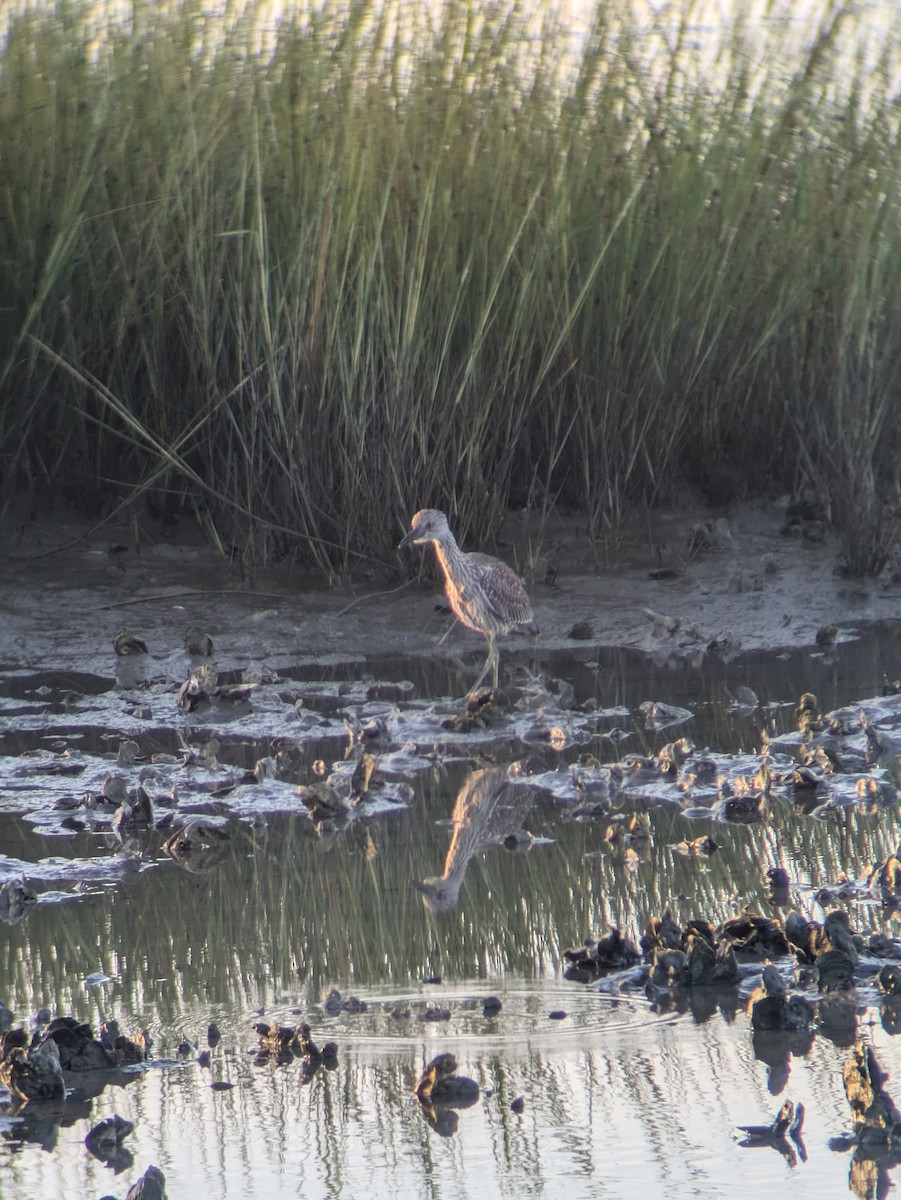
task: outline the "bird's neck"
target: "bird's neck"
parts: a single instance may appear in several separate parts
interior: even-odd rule
[[[446,577],[451,577],[454,572],[454,568],[461,565],[466,556],[460,549],[453,535],[449,533],[439,541],[434,542],[435,549],[438,560],[441,565]]]

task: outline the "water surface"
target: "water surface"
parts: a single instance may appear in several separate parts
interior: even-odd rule
[[[681,918],[727,919],[746,906],[770,913],[765,870],[785,864],[792,879],[792,904],[821,919],[816,890],[884,859],[899,841],[897,806],[849,805],[823,820],[800,816],[787,799],[775,797],[767,821],[747,826],[686,818],[673,804],[648,809],[648,836],[631,862],[607,836],[623,813],[583,814],[540,794],[521,814],[531,849],[479,848],[464,864],[456,904],[441,912],[412,883],[441,875],[452,833],[449,821],[458,793],[485,758],[503,758],[503,747],[429,755],[429,768],[413,772],[407,797],[340,827],[317,826],[297,799],[222,810],[231,837],[210,871],[185,871],[160,849],[169,830],[144,834],[126,872],[103,873],[124,851],[107,827],[62,830],[42,791],[31,807],[16,790],[0,807],[1,854],[56,875],[23,921],[0,925],[0,997],[25,1022],[41,1006],[98,1024],[114,1016],[126,1032],[147,1027],[155,1041],[150,1067],[90,1098],[70,1098],[61,1118],[0,1116],[3,1196],[120,1196],[151,1162],[163,1168],[170,1197],[203,1189],[225,1198],[356,1197],[369,1192],[407,1197],[605,1196],[724,1197],[772,1188],[789,1197],[846,1195],[852,1158],[826,1145],[850,1124],[840,1076],[848,1049],[819,1033],[805,1054],[757,1057],[744,1005],[701,1001],[654,1006],[641,991],[615,994],[564,980],[562,951],[615,925],[635,937],[668,906]],[[763,736],[792,728],[798,695],[812,689],[825,710],[871,696],[898,670],[897,627],[872,631],[828,655],[809,651],[663,664],[626,652],[519,662],[571,681],[576,704],[595,696],[603,710],[623,710],[588,741],[544,754],[544,767],[565,771],[587,753],[606,763],[684,735],[718,753],[758,755]],[[90,706],[119,694],[113,681],[25,679],[17,672],[2,691],[23,706],[1,742],[9,766],[29,763],[23,752],[40,744],[114,757],[125,730],[91,724]],[[315,1040],[339,1043],[338,1067],[303,1082],[298,1064],[255,1066],[256,1020],[309,1023]],[[459,1112],[455,1129],[432,1129],[413,1092],[426,1061],[449,1049],[482,1090],[477,1105]],[[774,1148],[740,1148],[736,1125],[769,1122],[785,1097],[806,1105],[805,1154],[789,1164]],[[371,660],[365,670],[378,681],[411,680],[408,698],[462,693],[466,678],[411,663]],[[82,1139],[96,1120],[115,1112],[136,1124],[119,1178],[87,1152]],[[257,712],[220,737],[221,763],[245,770],[276,747],[260,733]],[[901,1051],[882,1023],[875,995],[862,995],[860,1024],[887,1072],[901,1078]],[[292,785],[315,782],[318,756],[342,761],[342,741],[331,732],[299,754]],[[637,709],[646,699],[687,707],[695,716],[674,729],[648,730]],[[172,744],[176,728],[198,745],[204,731],[177,716],[136,737],[143,754]],[[174,1057],[185,1037],[204,1049],[211,1020],[223,1032],[208,1069]],[[898,935],[897,920],[872,903],[850,907],[853,926]],[[366,1012],[327,1015],[320,1001],[330,986],[366,1001]],[[720,847],[710,858],[682,858],[673,845],[710,831]],[[729,703],[741,687],[754,689],[761,704],[740,710]],[[64,861],[99,867],[75,882]],[[482,1012],[487,995],[503,1003],[496,1017]],[[323,686],[346,681],[339,670],[324,673]]]

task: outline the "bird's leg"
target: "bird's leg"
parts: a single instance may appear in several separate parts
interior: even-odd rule
[[[498,673],[499,655],[495,645],[494,634],[489,632],[485,635],[488,641],[489,650],[484,666],[479,676],[469,692],[470,696],[474,694],[487,676],[489,671],[493,671],[493,688],[496,692],[498,685]]]
[[[470,689],[468,695],[472,696],[475,694],[485,678],[491,666],[491,659],[489,657],[475,682]]]
[[[494,658],[494,634],[486,634],[488,641],[488,654],[479,676],[469,690],[469,695],[473,696],[480,687],[482,679],[486,677],[488,672],[494,667],[494,690],[497,691],[498,685],[498,669],[497,662]]]

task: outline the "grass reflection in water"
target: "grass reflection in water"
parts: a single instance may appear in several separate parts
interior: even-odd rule
[[[79,1136],[59,1135],[55,1154],[38,1159],[23,1150],[9,1161],[26,1194],[55,1194],[76,1161],[89,1195],[107,1187],[99,1169],[72,1150],[92,1122],[115,1110],[134,1122],[135,1177],[148,1161],[166,1162],[171,1191],[200,1176],[222,1196],[356,1195],[374,1180],[403,1196],[430,1195],[456,1178],[483,1179],[485,1195],[534,1194],[562,1172],[585,1181],[604,1175],[615,1192],[640,1182],[712,1196],[726,1194],[733,1126],[770,1118],[777,1107],[767,1090],[778,1077],[757,1061],[745,1015],[653,1013],[640,994],[615,998],[560,980],[562,950],[617,925],[633,937],[668,906],[678,919],[725,920],[747,905],[768,914],[766,868],[787,866],[795,904],[818,916],[814,890],[885,858],[900,840],[896,808],[837,807],[825,821],[800,816],[782,795],[770,799],[768,820],[744,826],[687,819],[673,806],[650,808],[632,861],[606,831],[640,805],[581,819],[540,793],[460,850],[461,827],[479,820],[464,804],[470,771],[458,760],[419,778],[411,805],[320,838],[306,813],[232,825],[224,859],[206,874],[191,874],[160,853],[157,834],[146,854],[157,866],[127,883],[98,889],[77,903],[41,904],[19,925],[0,927],[3,999],[23,1018],[41,1005],[97,1024],[114,1015],[126,1029],[148,1026],[156,1040],[155,1055],[172,1055],[183,1036],[199,1039],[212,1018],[224,1032],[208,1074],[194,1065],[151,1071],[123,1090],[109,1088],[86,1109],[68,1107]],[[791,1059],[788,1090],[808,1110],[807,1141],[818,1150],[792,1180],[792,1195],[832,1194],[846,1167],[821,1147],[848,1122],[838,1079],[845,1052],[820,1035],[805,1059]],[[756,751],[764,722],[775,732],[791,722],[796,680],[761,683],[756,659],[708,668],[785,704],[750,718],[709,702],[686,729],[703,746]],[[426,1060],[449,1049],[484,1092],[479,1104],[459,1117],[459,1137],[446,1144],[426,1122],[411,1095]],[[341,1048],[337,1072],[321,1071],[303,1088],[295,1067],[252,1066],[256,1013],[285,1024],[307,1019],[317,1040],[334,1039]],[[53,853],[104,854],[96,838],[46,839],[4,816],[2,830],[6,851],[30,862]],[[876,656],[851,680],[840,663],[805,664],[826,704],[866,694]],[[624,679],[616,695],[632,710],[648,696],[689,697],[649,677]],[[318,1003],[329,986],[364,997],[369,1009],[358,1016],[325,1014]],[[452,876],[456,904],[431,904],[413,882]],[[756,1186],[776,1186],[785,1167],[777,1155],[752,1155]],[[673,846],[710,833],[719,847],[710,857],[682,857]],[[652,751],[684,729],[633,735],[625,749]],[[894,921],[856,905],[854,924],[894,932]],[[870,1032],[888,1069],[900,1054],[879,1026]],[[501,1013],[486,1018],[480,1000],[490,993],[502,998]],[[492,842],[521,828],[533,839],[514,838],[515,854]],[[597,691],[597,669],[588,666],[576,693]],[[602,737],[588,749],[610,761],[618,748]],[[88,989],[83,979],[100,969],[111,981]],[[236,1085],[228,1092],[211,1092],[212,1079]],[[508,1107],[519,1095],[526,1099],[522,1117]],[[560,1023],[547,1021],[553,1008],[568,1014]]]

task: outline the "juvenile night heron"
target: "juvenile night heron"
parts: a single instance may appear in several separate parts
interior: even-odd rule
[[[527,594],[520,578],[503,562],[491,556],[461,551],[443,513],[433,509],[424,509],[414,515],[410,529],[399,544],[399,549],[411,544],[434,543],[437,557],[445,576],[445,591],[452,610],[459,621],[468,627],[485,635],[488,642],[488,655],[483,669],[471,691],[475,691],[491,669],[494,689],[498,687],[499,653],[495,643],[495,634],[505,634],[518,627],[535,635],[539,632]]]
[[[413,886],[422,894],[426,907],[433,912],[446,912],[457,904],[463,881],[470,861],[490,848],[502,844],[507,837],[521,833],[524,821],[534,803],[534,794],[530,788],[513,782],[506,768],[492,767],[473,771],[467,776],[457,794],[451,820],[453,832],[442,875],[413,882]]]

